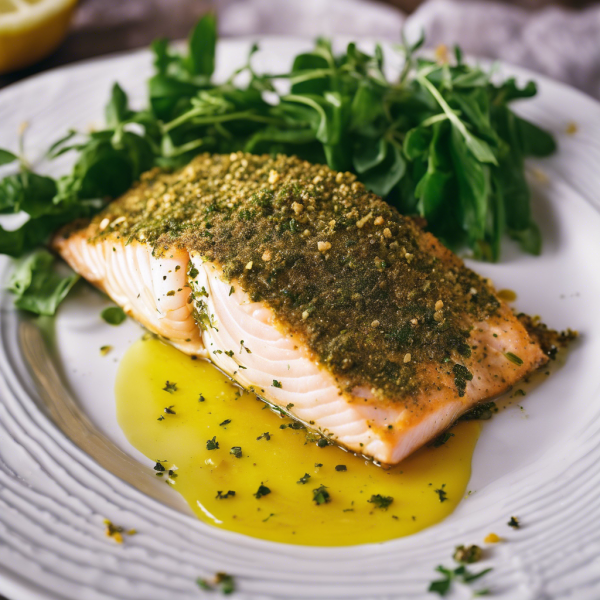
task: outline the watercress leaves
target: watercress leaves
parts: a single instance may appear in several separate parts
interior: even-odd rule
[[[228,153],[238,151],[293,154],[311,162],[327,164],[331,169],[355,172],[360,182],[406,214],[424,216],[428,228],[454,250],[467,245],[478,259],[498,260],[504,234],[518,241],[524,251],[539,254],[542,240],[530,210],[530,194],[524,171],[527,156],[545,157],[556,150],[553,136],[513,113],[509,103],[533,97],[537,91],[534,83],[519,87],[514,79],[492,83],[489,73],[464,63],[459,49],[455,50],[455,62],[437,62],[415,56],[424,38],[398,48],[407,60],[398,78],[390,80],[385,77],[385,53],[378,45],[369,53],[351,42],[342,53],[334,53],[329,40],[317,39],[313,50],[296,56],[288,72],[257,75],[251,64],[259,46],[253,44],[245,63],[224,82],[213,82],[218,24],[211,12],[200,19],[189,36],[186,53],[172,50],[165,39],[152,43],[155,73],[148,82],[148,107],[133,111],[124,90],[115,82],[105,109],[106,128],[85,135],[71,130],[48,149],[48,160],[69,152],[76,156],[70,174],[56,179],[31,172],[22,157],[0,148],[0,166],[16,163],[19,170],[0,181],[0,214],[25,212],[30,218],[13,232],[0,228],[0,253],[18,257],[45,243],[56,229],[75,218],[88,217],[131,186],[143,172],[154,167],[178,168],[200,152]],[[69,290],[56,279],[57,291],[50,290],[51,279],[44,278],[35,289],[48,294],[48,305],[30,303],[30,310],[47,310]]]
[[[0,166],[2,165],[9,164],[19,159],[18,158],[18,157],[10,151],[0,148]]]
[[[117,326],[121,324],[125,321],[127,316],[123,310],[123,309],[117,306],[106,307],[101,313],[100,316],[106,323],[110,325]]]
[[[64,276],[52,269],[56,258],[46,250],[39,250],[26,257],[17,267],[10,278],[8,289],[17,296],[15,302],[15,307],[41,315],[53,315],[57,307],[80,277],[74,273]]]

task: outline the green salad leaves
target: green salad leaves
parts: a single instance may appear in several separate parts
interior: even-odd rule
[[[521,88],[513,78],[497,84],[482,67],[466,65],[458,48],[453,57],[433,60],[415,56],[423,41],[397,46],[405,61],[400,75],[391,80],[386,76],[384,53],[379,45],[369,54],[351,42],[341,54],[335,53],[329,40],[318,39],[313,50],[296,56],[288,72],[259,75],[251,65],[259,46],[253,45],[246,62],[224,82],[213,81],[217,35],[215,16],[209,13],[200,20],[190,35],[187,54],[175,53],[164,39],[152,44],[155,72],[148,84],[148,108],[133,110],[123,89],[115,82],[105,112],[106,128],[86,135],[71,130],[48,150],[49,160],[69,152],[75,157],[71,173],[56,179],[33,173],[22,156],[0,149],[0,165],[17,164],[19,170],[0,181],[0,214],[25,213],[29,219],[15,230],[0,229],[0,252],[17,258],[44,245],[56,229],[74,219],[92,215],[113,198],[126,191],[142,172],[153,167],[178,168],[200,152],[228,153],[234,151],[294,154],[312,162],[328,164],[332,169],[356,172],[359,180],[405,214],[423,216],[429,229],[453,250],[468,247],[476,258],[493,261],[499,259],[502,239],[506,234],[517,240],[525,252],[540,253],[541,235],[531,216],[530,195],[523,167],[526,156],[544,157],[555,151],[553,136],[513,113],[510,103],[536,95],[533,81]],[[35,268],[36,260],[49,261],[36,253],[31,257],[31,282],[26,289],[10,285],[22,308],[41,314],[54,309],[73,284],[49,276],[46,269]]]

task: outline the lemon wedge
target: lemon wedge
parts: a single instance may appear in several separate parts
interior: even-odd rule
[[[34,63],[53,51],[65,37],[77,0],[0,0],[0,74],[16,70]]]

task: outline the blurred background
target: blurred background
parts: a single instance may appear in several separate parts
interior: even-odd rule
[[[23,0],[0,0],[0,88],[29,75],[74,61],[147,45],[158,36],[176,39],[185,37],[198,16],[210,9],[218,11],[222,36],[286,33],[312,36],[337,33],[397,40],[402,26],[415,31],[426,30],[428,46],[459,42],[466,52],[481,56],[504,59],[567,82],[600,98],[600,3],[583,0],[564,0],[559,4],[545,0],[494,2],[483,0],[388,0],[377,2],[370,0],[79,0],[24,0],[34,7],[46,3],[68,5],[61,27],[67,32],[61,43],[62,32],[57,30],[53,38],[47,41],[49,55],[43,58],[34,56],[42,36],[30,37],[23,50],[19,46],[16,59],[8,56],[18,42],[3,38],[3,20],[13,18]],[[19,68],[19,57],[26,56],[33,65]]]

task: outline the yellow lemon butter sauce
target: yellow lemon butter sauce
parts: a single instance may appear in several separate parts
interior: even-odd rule
[[[218,527],[267,540],[304,545],[333,546],[379,542],[411,534],[439,522],[453,511],[465,494],[470,474],[472,455],[481,427],[476,421],[458,423],[443,446],[424,448],[393,468],[386,469],[334,446],[319,447],[306,430],[288,427],[293,421],[274,412],[252,394],[243,392],[209,362],[192,359],[156,339],[135,342],[121,361],[116,383],[118,421],[129,441],[154,463],[159,460],[161,480],[181,494],[199,518]]]

